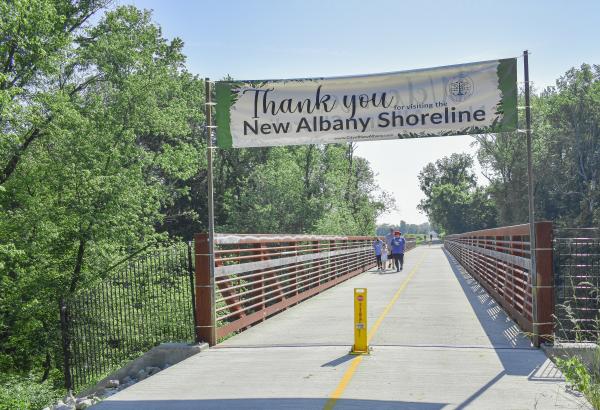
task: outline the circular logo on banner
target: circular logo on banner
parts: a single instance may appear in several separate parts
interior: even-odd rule
[[[357,298],[357,299],[359,302],[363,301],[363,296],[360,296],[360,294]]]
[[[447,85],[447,89],[448,95],[453,102],[462,102],[472,96],[474,91],[474,85],[472,79],[464,74],[461,74],[457,76],[450,79]]]

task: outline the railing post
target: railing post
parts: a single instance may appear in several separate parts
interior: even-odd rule
[[[541,341],[548,340],[553,334],[554,294],[553,261],[552,222],[545,221],[535,223],[535,253],[537,273],[537,300],[535,300],[537,307],[537,324],[538,334],[534,335],[533,341],[535,346],[539,347]]]
[[[322,272],[318,272],[321,270],[322,264],[322,260],[318,259],[316,263],[311,264],[312,269],[317,271],[316,272],[315,277],[317,277],[316,286],[320,286],[322,282],[322,278],[318,277],[320,276]],[[311,241],[310,253],[317,253],[317,255],[320,251],[320,248],[319,241],[313,241],[315,240]]]
[[[260,309],[262,312],[266,308],[265,301],[265,286],[267,282],[264,274],[261,274],[260,278],[261,278],[260,282],[258,286],[261,288],[260,293],[260,300],[261,302]],[[264,256],[268,251],[266,246],[263,242],[260,245],[260,256],[261,254],[260,260],[263,261],[268,259],[268,257]],[[265,316],[263,316],[262,321],[266,320],[265,319]]]
[[[69,331],[69,322],[68,311],[66,303],[63,298],[59,301],[59,305],[61,328],[62,344],[63,356],[64,370],[65,388],[70,392],[73,388],[73,382],[71,372],[71,355]]]
[[[194,330],[193,328],[195,341],[197,344],[200,340],[198,338],[198,333],[196,330],[197,321],[196,300],[196,296],[194,276],[194,271],[192,259],[192,250],[193,244],[191,241],[187,243],[188,273],[189,271],[190,284],[191,300],[193,320]]]
[[[336,270],[337,264],[335,258],[334,260],[335,257],[330,254],[328,267],[330,272],[329,272],[328,276],[325,277],[327,281],[333,279],[337,276],[336,274]],[[329,251],[330,253],[334,251],[335,247],[335,240],[328,240]]]
[[[195,235],[195,268],[196,290],[195,294],[196,320],[196,334],[198,340],[207,342],[212,346],[216,344],[216,322],[213,299],[215,295],[214,284],[211,275],[212,271],[210,267],[211,259],[208,234],[203,233]]]

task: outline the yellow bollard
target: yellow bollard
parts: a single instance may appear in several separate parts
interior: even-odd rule
[[[354,288],[354,344],[350,353],[356,355],[364,355],[370,353],[370,349],[367,343],[367,288]]]

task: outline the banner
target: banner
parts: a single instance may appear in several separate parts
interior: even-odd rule
[[[515,131],[517,127],[517,86],[516,59],[502,59],[451,66],[392,73],[345,77],[254,81],[222,81],[216,83],[216,103],[217,146],[225,148],[260,147],[283,145],[321,144],[351,141],[362,141],[505,132]]]

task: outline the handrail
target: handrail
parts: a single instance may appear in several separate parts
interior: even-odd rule
[[[537,222],[535,226],[537,250],[535,249],[538,284],[531,284],[531,255],[528,224],[482,230],[446,236],[444,243],[445,249],[473,276],[519,325],[522,330],[531,334],[533,343],[538,347],[541,339],[549,339],[552,335],[554,306],[552,264],[552,222]],[[539,334],[533,334],[533,287],[536,287],[538,317],[537,322]]]
[[[211,289],[197,285],[197,331],[199,338],[212,344],[231,333],[245,329],[320,292],[376,266],[372,244],[375,236],[301,235],[279,234],[215,234],[215,311],[211,312],[207,298],[211,297]],[[207,235],[196,234],[196,283],[208,283],[206,275],[209,275]],[[416,247],[416,240],[407,238],[406,251]],[[215,331],[209,331],[212,315],[216,316]],[[216,335],[216,340],[211,340],[211,334]]]

